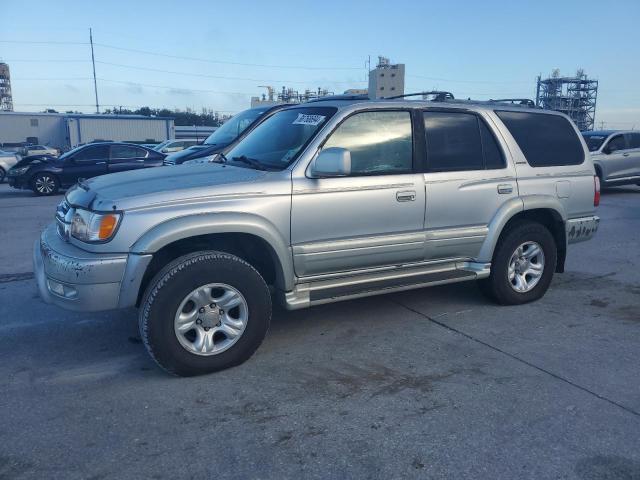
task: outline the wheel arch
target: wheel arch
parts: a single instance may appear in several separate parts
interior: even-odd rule
[[[291,290],[293,286],[293,265],[288,243],[278,232],[274,225],[255,215],[218,213],[209,215],[195,215],[173,219],[158,225],[146,232],[131,248],[132,253],[143,255],[151,254],[152,258],[145,270],[137,296],[138,300],[151,279],[170,261],[185,254],[200,250],[219,250],[239,256],[254,266],[263,276],[268,283],[282,290]]]
[[[543,224],[551,233],[555,240],[558,251],[557,256],[556,272],[563,273],[567,250],[566,225],[567,216],[564,209],[558,198],[542,195],[532,195],[518,198],[519,203],[514,201],[508,203],[499,210],[489,226],[489,233],[482,247],[479,257],[480,261],[491,262],[497,245],[501,237],[518,221],[527,220]]]

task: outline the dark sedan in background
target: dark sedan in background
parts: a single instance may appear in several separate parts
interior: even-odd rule
[[[15,188],[22,189],[31,189],[38,195],[52,195],[56,193],[62,188],[67,188],[77,183],[79,179],[94,177],[105,174],[151,167],[162,166],[165,155],[159,152],[138,145],[125,143],[106,142],[90,144],[78,147],[56,158],[49,155],[37,155],[26,157],[21,160],[7,172],[7,178],[10,185]]]
[[[165,161],[165,165],[174,165],[181,164],[185,162],[210,156],[220,152],[250,131],[256,126],[276,112],[284,108],[291,106],[291,104],[283,104],[285,105],[264,106],[252,108],[239,113],[227,121],[210,135],[202,144],[192,146],[184,150],[168,155]]]

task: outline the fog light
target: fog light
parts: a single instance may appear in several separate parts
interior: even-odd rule
[[[77,290],[72,287],[50,279],[47,279],[48,287],[51,292],[59,296],[70,299],[73,299],[77,297]]]

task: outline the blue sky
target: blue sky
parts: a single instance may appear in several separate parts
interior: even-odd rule
[[[406,91],[445,89],[462,98],[535,97],[535,76],[549,74],[555,67],[568,76],[580,68],[600,81],[596,122],[617,128],[640,128],[640,53],[640,1],[470,1],[422,2],[398,0],[392,2],[360,1],[275,1],[270,3],[245,1],[81,1],[1,0],[3,17],[0,32],[0,58],[11,65],[15,110],[36,111],[52,105],[59,110],[74,109],[92,113],[94,100],[89,45],[77,43],[88,42],[88,28],[93,27],[100,103],[106,106],[115,105],[202,109],[236,112],[248,107],[251,96],[263,93],[259,85],[286,86],[301,90],[323,87],[336,92],[366,86],[365,59],[384,55],[406,66]],[[126,50],[121,48],[190,58],[173,58]]]

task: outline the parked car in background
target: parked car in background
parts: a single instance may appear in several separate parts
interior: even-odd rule
[[[595,131],[581,132],[591,153],[596,171],[602,186],[614,186],[628,184],[635,184],[640,185],[640,131],[624,131],[603,130]]]
[[[190,147],[198,144],[197,140],[167,140],[153,147],[153,150],[157,151],[164,154],[168,154],[178,152]]]
[[[46,155],[40,155],[25,157],[9,170],[7,176],[10,185],[15,188],[22,189],[32,189],[37,195],[52,195],[58,192],[60,188],[66,188],[76,183],[81,179],[90,178],[105,174],[161,166],[165,156],[153,150],[133,144],[110,142],[106,143],[93,143],[76,148],[58,157]]]
[[[265,106],[253,108],[243,111],[228,120],[208,137],[202,144],[193,146],[183,151],[168,156],[164,162],[168,165],[174,165],[181,164],[187,161],[209,157],[220,152],[245,135],[268,117],[280,110],[291,105],[285,105]]]
[[[58,156],[59,152],[57,149],[50,147],[42,145],[26,145],[23,150],[23,156],[40,155],[45,155]]]
[[[567,116],[555,112],[496,104],[382,100],[378,101],[321,101],[287,107],[272,115],[212,163],[171,167],[171,176],[158,169],[96,178],[71,189],[58,207],[56,221],[45,230],[34,248],[34,270],[40,294],[46,301],[68,309],[90,311],[139,306],[139,332],[150,355],[166,371],[180,375],[202,374],[237,365],[250,357],[265,337],[271,318],[272,296],[291,310],[337,301],[447,283],[479,280],[482,291],[499,304],[518,305],[542,298],[556,273],[563,273],[569,244],[590,239],[598,229],[599,188],[592,161],[576,127]]]
[[[0,182],[1,184],[4,180],[8,171],[19,161],[19,157],[16,153],[12,152],[7,152],[0,149]]]

